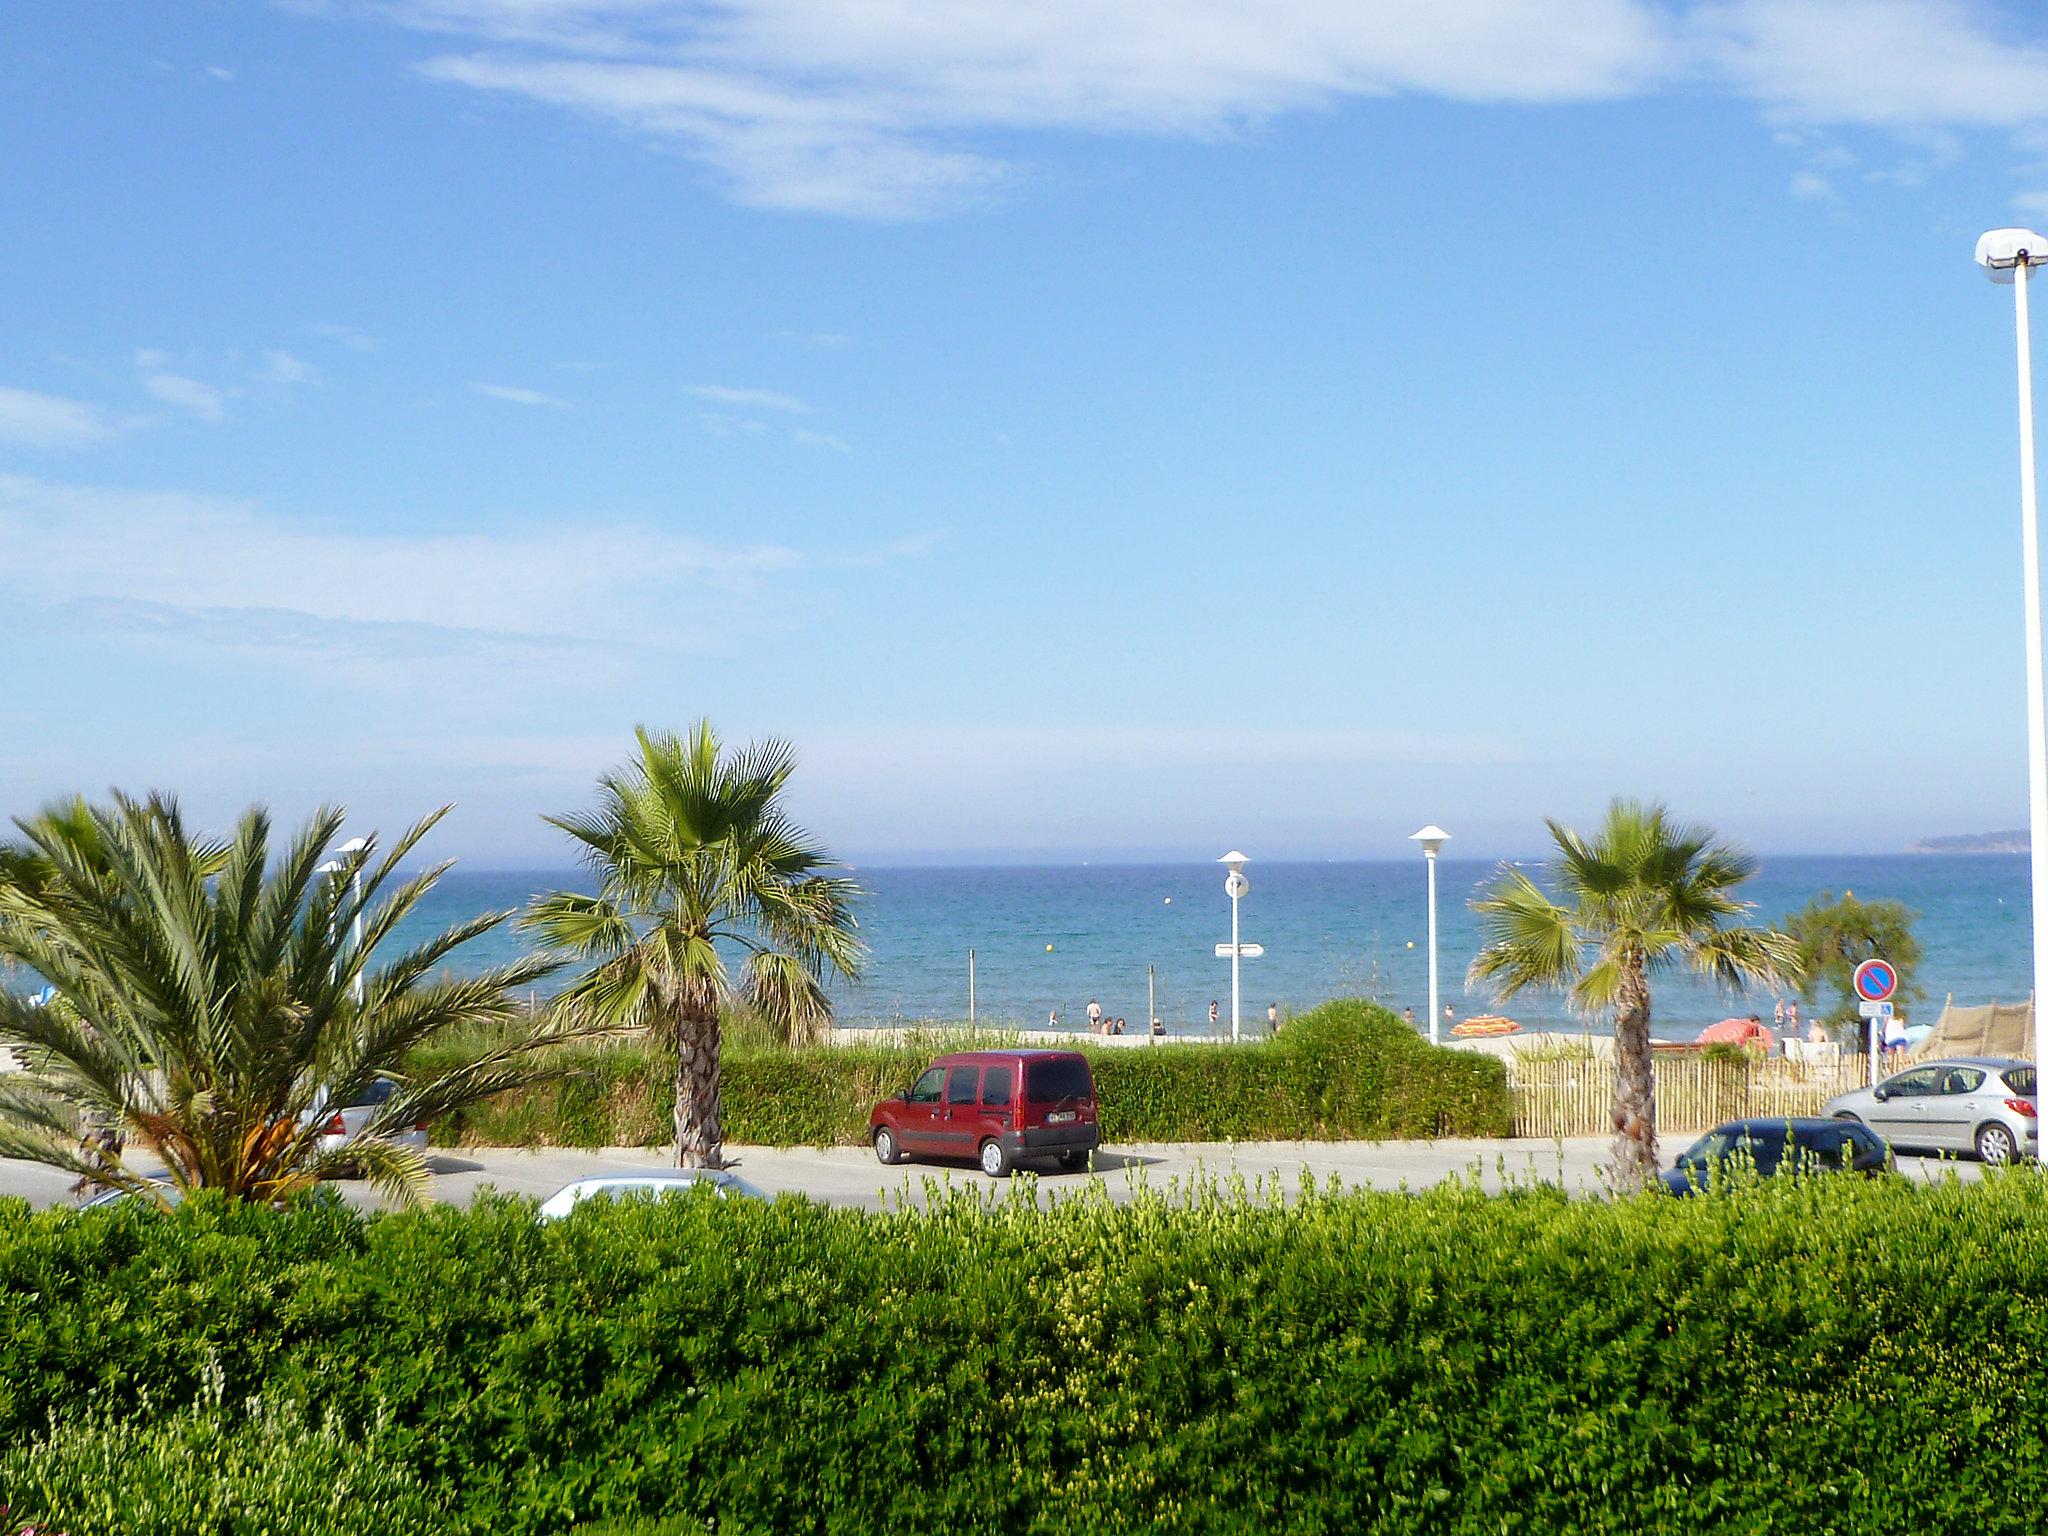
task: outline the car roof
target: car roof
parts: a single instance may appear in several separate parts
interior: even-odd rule
[[[736,1176],[724,1170],[657,1168],[641,1170],[619,1170],[582,1176],[570,1182],[578,1186],[605,1183],[658,1182],[692,1183],[697,1182],[728,1182]]]
[[[945,1054],[934,1059],[933,1065],[970,1064],[991,1061],[1007,1061],[1019,1058],[1030,1059],[1067,1058],[1086,1059],[1081,1051],[1070,1049],[1031,1047],[992,1050],[982,1049]]]
[[[1826,1117],[1805,1116],[1801,1117],[1753,1117],[1726,1122],[1713,1128],[1715,1132],[1728,1132],[1756,1136],[1782,1135],[1788,1132],[1815,1131],[1826,1129],[1841,1130],[1847,1123]]]
[[[1984,1056],[1959,1056],[1938,1058],[1923,1062],[1913,1063],[1914,1067],[1923,1066],[1941,1067],[1946,1066],[1973,1066],[2002,1071],[2022,1067],[2031,1067],[2033,1063],[2021,1059]]]

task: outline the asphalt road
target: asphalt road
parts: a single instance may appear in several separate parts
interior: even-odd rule
[[[1039,1173],[1035,1187],[1045,1198],[1066,1198],[1101,1187],[1114,1202],[1128,1202],[1142,1187],[1174,1193],[1206,1179],[1297,1193],[1303,1178],[1383,1190],[1420,1189],[1454,1177],[1476,1177],[1487,1190],[1537,1181],[1559,1184],[1575,1193],[1598,1194],[1609,1145],[1605,1137],[1562,1140],[1197,1144],[1144,1145],[1107,1149],[1097,1155],[1095,1174]],[[967,1162],[883,1168],[865,1148],[791,1149],[728,1147],[736,1172],[769,1193],[793,1192],[839,1205],[871,1209],[923,1203],[930,1191],[963,1188],[986,1192],[1016,1181],[989,1181]],[[589,1173],[671,1166],[659,1149],[489,1149],[437,1149],[430,1154],[437,1198],[463,1206],[485,1188],[540,1198]],[[36,1207],[70,1203],[67,1176],[34,1164],[0,1159],[0,1196],[24,1196]],[[1979,1177],[1976,1164],[1901,1156],[1900,1170],[1913,1178]],[[380,1200],[360,1183],[339,1185],[350,1201],[374,1209]],[[1665,1143],[1666,1166],[1693,1138],[1679,1135]]]

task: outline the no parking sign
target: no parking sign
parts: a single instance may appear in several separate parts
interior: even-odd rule
[[[1870,958],[1857,965],[1852,976],[1852,985],[1861,1002],[1869,1004],[1881,1004],[1889,1002],[1897,989],[1898,979],[1895,968],[1887,961],[1880,958]]]

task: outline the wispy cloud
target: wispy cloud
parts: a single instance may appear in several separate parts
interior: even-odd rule
[[[290,385],[312,382],[317,379],[317,370],[310,364],[286,352],[279,350],[269,350],[264,353],[265,366],[260,376],[265,382]]]
[[[824,448],[841,453],[848,453],[852,451],[851,444],[844,438],[835,434],[826,433],[803,429],[796,429],[791,434],[791,440],[802,445]]]
[[[2048,48],[1989,0],[1441,0],[1186,0],[1170,10],[1115,0],[964,0],[912,8],[896,0],[720,0],[379,0],[365,11],[459,40],[417,66],[438,82],[577,112],[681,148],[714,171],[741,203],[884,219],[921,217],[971,204],[1014,180],[1016,168],[990,137],[1036,131],[1193,136],[1226,135],[1284,112],[1324,109],[1348,99],[1413,94],[1460,102],[1544,104],[1708,87],[1755,102],[1775,121],[1873,128],[2018,129],[2048,121]]]
[[[750,409],[766,410],[787,414],[808,414],[811,408],[806,402],[788,394],[769,390],[715,385],[698,385],[689,387],[688,393],[697,398],[711,403],[743,410]]]
[[[165,372],[147,374],[143,380],[144,389],[155,399],[185,411],[201,421],[216,423],[226,419],[226,409],[222,391],[204,382],[182,375]]]
[[[1816,171],[1807,170],[1795,173],[1790,180],[1789,191],[1793,197],[1806,200],[1828,199],[1834,195],[1833,187],[1826,176]]]
[[[511,669],[582,667],[596,657],[615,670],[648,652],[718,649],[738,630],[776,621],[769,586],[845,567],[912,558],[925,547],[916,540],[850,556],[768,542],[722,542],[645,524],[552,519],[487,530],[375,529],[276,514],[250,502],[62,483],[0,474],[0,583],[106,633],[129,633],[215,649],[329,658],[400,683],[417,663],[491,656]]]
[[[20,447],[47,449],[77,449],[105,440],[119,430],[116,422],[98,407],[89,403],[11,387],[0,386],[0,441]]]
[[[349,326],[333,322],[319,322],[308,327],[309,333],[353,351],[368,353],[379,350],[382,345],[381,339]]]
[[[476,393],[495,400],[527,407],[544,407],[558,409],[570,409],[570,402],[549,394],[529,388],[482,382],[476,382],[470,386]]]

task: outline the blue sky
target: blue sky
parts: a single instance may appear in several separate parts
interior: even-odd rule
[[[1475,0],[904,4],[904,0],[312,0],[180,5],[34,1],[0,15],[0,277],[10,340],[0,371],[0,810],[73,789],[173,787],[208,818],[260,797],[290,815],[330,798],[383,827],[454,799],[440,851],[499,866],[560,857],[537,813],[576,806],[640,721],[789,736],[803,752],[798,808],[853,858],[1400,856],[1415,825],[1439,820],[1471,855],[1535,847],[1543,814],[1590,817],[1613,792],[1656,795],[1765,849],[1855,851],[2024,822],[2011,303],[1968,260],[1982,228],[2048,220],[2048,24],[2036,7],[1951,0]]]

